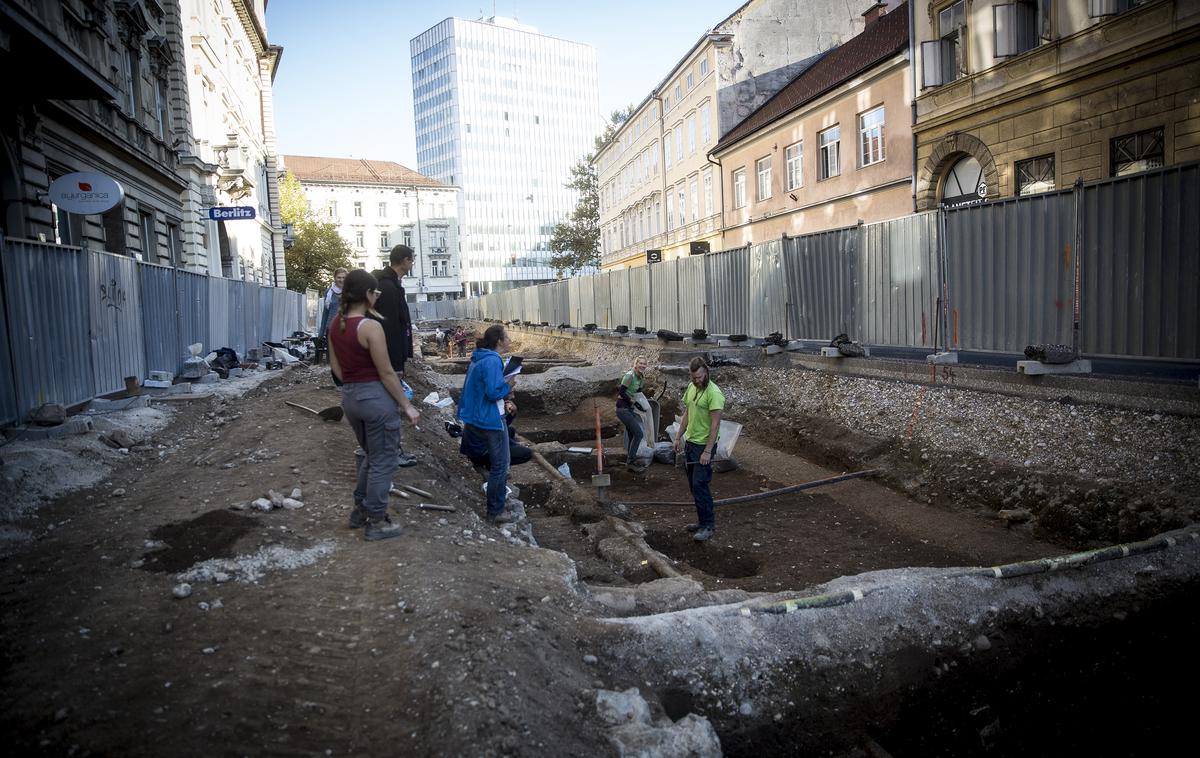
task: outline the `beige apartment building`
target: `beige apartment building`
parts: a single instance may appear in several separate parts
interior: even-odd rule
[[[772,239],[899,217],[912,212],[911,74],[908,59],[908,4],[904,4],[885,14],[882,2],[866,13],[867,26],[861,34],[826,54],[720,140],[710,155],[718,164],[724,210],[722,250]]]
[[[1067,188],[1077,179],[1092,180],[1200,159],[1200,0],[915,0],[914,19],[917,160],[916,205],[918,210]]]
[[[718,166],[707,156],[719,139],[829,49],[853,37],[864,26],[860,14],[828,0],[751,0],[704,34],[640,103],[612,137],[593,157],[599,186],[602,269],[644,265],[651,250],[664,261],[697,252],[721,250],[721,179]]]

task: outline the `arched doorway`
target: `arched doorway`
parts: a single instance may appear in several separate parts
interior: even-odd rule
[[[941,203],[947,207],[956,207],[983,202],[989,193],[981,163],[973,155],[965,155],[951,165],[942,183],[941,192]]]

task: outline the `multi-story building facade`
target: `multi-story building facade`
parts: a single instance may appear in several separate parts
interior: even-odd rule
[[[540,34],[536,29],[499,16],[476,21],[449,18],[412,39],[411,46],[418,171],[443,183],[461,187],[462,277],[468,293],[481,293],[554,279],[549,243],[554,225],[568,216],[576,204],[576,195],[565,187],[571,168],[591,150],[602,125],[598,109],[596,54],[592,47]]]
[[[178,166],[180,141],[187,141],[186,89],[178,2],[65,1],[29,0],[22,2],[0,2],[0,63],[6,72],[0,90],[5,106],[0,122],[0,185],[4,234],[131,255],[150,262],[186,266],[182,229],[188,218],[181,199],[188,185]],[[54,179],[76,172],[94,172],[116,181],[124,191],[124,200],[104,213],[91,215],[69,214],[52,202],[48,191]]]
[[[191,122],[190,136],[181,161],[190,183],[184,204],[187,212],[184,230],[187,249],[195,251],[191,266],[221,276],[285,286],[283,229],[280,217],[277,177],[278,161],[274,123],[272,83],[283,49],[267,42],[264,0],[189,0],[183,20]],[[215,221],[208,218],[209,207],[247,207],[255,209],[255,217]]]
[[[420,174],[394,162],[372,160],[284,155],[285,168],[300,181],[308,202],[309,212],[318,220],[335,224],[342,238],[350,245],[356,266],[369,270],[377,270],[387,265],[391,248],[399,243],[411,247],[416,255],[411,273],[403,281],[409,301],[456,299],[461,295],[459,226],[458,219],[459,190]]]
[[[908,5],[900,6],[885,14],[882,2],[864,14],[868,23],[862,33],[827,53],[722,138],[710,154],[718,163],[724,203],[722,247],[726,249],[781,237],[895,218],[912,212],[911,74],[908,59]]]
[[[1076,179],[1092,180],[1200,158],[1200,0],[914,0],[913,7],[914,78],[918,91],[915,120],[918,210],[1069,187]]]
[[[816,60],[820,53],[851,38],[864,27],[861,15],[829,0],[751,0],[703,35],[646,97],[594,157],[600,194],[602,267],[615,268],[644,264],[648,249],[659,249],[664,260],[690,254],[692,250],[718,250],[721,244],[721,177],[707,155],[717,141]]]

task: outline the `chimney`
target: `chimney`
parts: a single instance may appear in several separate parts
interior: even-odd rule
[[[887,7],[887,3],[881,1],[874,4],[861,14],[865,19],[865,23],[864,28],[868,27],[885,14]]]

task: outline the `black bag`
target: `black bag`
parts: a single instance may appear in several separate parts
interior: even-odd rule
[[[1075,359],[1075,354],[1070,346],[1059,344],[1040,344],[1027,346],[1023,352],[1028,360],[1034,360],[1049,364],[1063,364],[1068,363]]]

